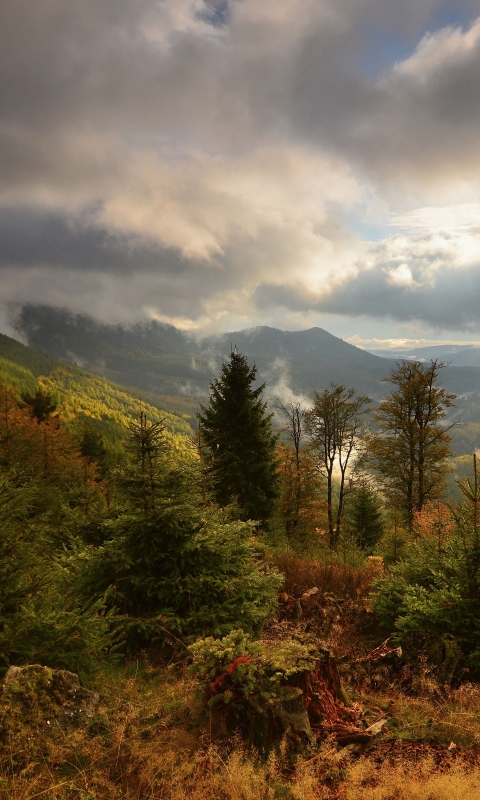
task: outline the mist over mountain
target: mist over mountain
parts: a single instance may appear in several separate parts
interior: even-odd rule
[[[265,326],[209,337],[199,340],[169,325],[153,321],[128,327],[106,324],[84,315],[74,314],[66,310],[37,305],[26,305],[21,310],[15,323],[17,331],[31,347],[56,358],[65,359],[123,385],[159,394],[201,397],[208,394],[210,381],[234,346],[258,366],[259,381],[267,381],[269,393],[285,396],[291,394],[310,398],[315,390],[323,390],[332,382],[350,387],[377,400],[389,392],[388,383],[383,382],[396,362],[356,347],[320,328],[298,331],[285,331]],[[441,381],[447,390],[460,395],[480,394],[480,366],[450,366],[441,371]]]
[[[457,345],[447,344],[445,345],[436,345],[417,348],[398,348],[387,350],[369,350],[370,353],[385,358],[405,359],[427,361],[434,360],[443,361],[447,364],[453,366],[471,366],[480,367],[480,347],[476,345]]]

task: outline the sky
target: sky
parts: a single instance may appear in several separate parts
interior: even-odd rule
[[[120,0],[3,0],[0,11],[3,40],[0,52],[0,330],[9,334],[18,305],[34,302],[62,307],[112,323],[157,319],[199,335],[269,325],[292,331],[317,326],[367,348],[451,342],[480,342],[480,0]]]

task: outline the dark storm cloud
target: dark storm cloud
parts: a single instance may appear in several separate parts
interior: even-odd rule
[[[0,208],[0,267],[23,269],[46,266],[58,269],[73,269],[85,272],[102,272],[128,275],[136,271],[155,272],[160,270],[177,274],[192,271],[192,263],[182,259],[177,251],[147,244],[141,240],[135,245],[131,240],[126,242],[107,234],[104,230],[80,223],[73,224],[70,217],[53,212],[45,212],[35,208],[16,208]]]
[[[460,154],[460,148],[471,143],[472,130],[480,112],[475,99],[480,59],[477,45],[459,51],[455,58],[441,59],[435,69],[425,72],[421,62],[417,71],[387,74],[381,83],[365,66],[375,62],[375,51],[395,37],[397,55],[411,53],[436,10],[446,5],[438,0],[387,5],[381,0],[344,4],[284,2],[284,14],[269,13],[270,2],[264,3],[265,13],[252,9],[253,2],[231,3],[215,0],[197,4],[194,16],[189,2],[165,3],[92,0],[66,5],[58,0],[39,0],[34,6],[26,0],[8,0],[2,6],[0,21],[4,35],[0,61],[3,134],[31,154],[54,129],[56,139],[66,137],[74,126],[98,136],[113,131],[122,138],[160,136],[195,145],[225,149],[249,147],[281,131],[323,142],[371,165],[383,164],[395,153],[402,158],[418,160],[429,134],[429,157],[440,150]],[[214,37],[189,22],[189,17],[228,25],[225,35]],[[455,2],[456,16],[468,15],[472,4]],[[460,132],[460,142],[451,136],[452,130]]]
[[[355,278],[344,282],[326,294],[321,296],[306,292],[303,288],[296,286],[263,285],[257,289],[255,296],[258,307],[266,309],[280,305],[290,310],[307,312],[313,310],[329,313],[347,315],[352,317],[367,316],[374,319],[392,318],[401,322],[421,320],[436,329],[465,330],[477,330],[480,322],[480,263],[459,273],[458,270],[446,268],[439,272],[433,284],[407,285],[400,286],[393,283],[388,272],[380,266],[363,271]]]

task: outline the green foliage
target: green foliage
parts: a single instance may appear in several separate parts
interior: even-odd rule
[[[452,407],[456,396],[448,393],[437,385],[439,370],[445,365],[432,361],[429,366],[418,362],[403,361],[394,368],[387,379],[396,387],[380,405],[376,413],[379,432],[370,439],[370,450],[375,468],[383,484],[383,488],[393,505],[400,509],[409,528],[413,528],[414,514],[422,510],[426,502],[441,497],[445,489],[445,479],[450,469],[448,459],[451,454],[448,432],[452,425],[445,427],[442,423],[446,415],[446,409]]]
[[[37,387],[36,391],[32,393],[25,391],[21,393],[21,405],[27,408],[34,418],[39,422],[44,422],[51,417],[57,408],[57,404],[50,394]]]
[[[423,635],[427,632],[438,636],[451,635],[457,640],[474,677],[480,677],[480,550],[478,536],[475,499],[479,497],[479,486],[474,479],[464,485],[466,501],[456,510],[452,510],[453,531],[441,541],[438,537],[419,534],[416,542],[411,543],[408,555],[403,561],[391,568],[388,574],[377,582],[373,606],[384,627],[390,630],[395,628],[400,639],[409,634]]]
[[[12,663],[19,664],[38,661],[53,667],[63,666],[83,672],[93,667],[109,644],[109,636],[100,603],[90,608],[80,606],[71,589],[71,572],[58,562],[59,554],[77,546],[74,528],[95,506],[96,513],[104,505],[100,487],[95,478],[95,470],[78,455],[76,444],[54,419],[39,421],[25,407],[19,408],[18,393],[0,382],[0,670],[4,670]]]
[[[47,374],[53,369],[56,363],[55,359],[29,347],[5,335],[0,334],[0,354],[2,359],[14,364],[18,367],[24,369],[26,374],[38,378],[40,375]]]
[[[48,526],[33,513],[36,506],[36,487],[30,482],[22,485],[13,475],[9,478],[2,474],[0,478],[0,674],[5,672],[9,665],[37,662],[56,668],[66,668],[85,673],[93,668],[99,656],[111,643],[99,603],[95,608],[80,608],[69,590],[69,574],[55,561]]]
[[[374,550],[375,546],[384,534],[384,525],[381,501],[377,493],[366,485],[362,485],[355,490],[350,498],[345,520],[348,533],[354,538],[358,546],[371,555]]]
[[[202,412],[199,418],[202,450],[215,499],[224,507],[236,501],[242,519],[259,521],[265,523],[269,520],[278,491],[278,482],[275,446],[278,437],[272,431],[272,415],[266,415],[267,403],[261,399],[265,384],[253,389],[258,368],[249,365],[245,356],[233,350],[228,361],[223,363],[220,376],[212,381],[210,398],[208,406],[201,406]]]
[[[200,679],[207,693],[209,707],[224,704],[228,705],[238,719],[252,706],[254,711],[264,710],[264,706],[270,701],[274,694],[277,677],[268,678],[261,658],[262,648],[241,630],[234,630],[221,639],[210,637],[199,640],[188,647],[194,659],[189,669],[190,673]]]
[[[151,405],[135,393],[114,384],[104,378],[91,374],[74,365],[58,361],[21,344],[8,337],[0,335],[0,377],[7,385],[32,398],[38,393],[55,398],[62,424],[76,436],[82,437],[86,428],[97,430],[103,436],[103,446],[107,452],[106,463],[110,464],[119,459],[123,452],[123,444],[129,423],[138,418],[140,411],[144,410],[152,418],[158,417],[158,409],[162,408],[162,399],[150,394]],[[192,433],[187,416],[170,413],[168,408],[172,408],[172,398],[166,398],[167,409],[161,412],[166,430],[166,436],[177,451],[184,452],[188,449],[188,440]]]
[[[281,579],[279,575],[259,562],[252,536],[252,525],[228,518],[227,514],[213,505],[204,506],[201,495],[198,461],[192,456],[190,463],[176,465],[160,424],[149,425],[143,414],[139,425],[131,424],[127,459],[117,473],[118,490],[122,499],[123,509],[107,523],[108,537],[102,547],[90,550],[84,558],[80,589],[85,599],[105,598],[108,607],[116,610],[117,628],[122,630],[128,650],[135,651],[147,645],[162,645],[170,632],[176,636],[223,635],[236,625],[248,631],[258,630],[272,609]]]
[[[28,369],[5,358],[0,357],[0,375],[3,381],[9,386],[13,387],[18,391],[35,392],[37,385],[37,380],[33,373]]]
[[[188,647],[193,657],[193,662],[189,669],[201,682],[207,707],[225,711],[230,726],[238,727],[263,748],[269,733],[278,725],[280,736],[284,727],[279,722],[287,723],[287,706],[299,699],[298,709],[290,721],[310,730],[305,708],[301,702],[302,690],[294,685],[288,685],[289,680],[306,671],[314,670],[320,654],[313,646],[294,640],[258,644],[241,630],[234,630],[220,640],[210,637],[198,641]]]
[[[104,443],[102,432],[92,424],[85,421],[84,429],[80,438],[79,447],[80,453],[82,457],[87,459],[91,462],[98,464],[101,471],[104,476],[106,475],[108,466],[108,455]]]
[[[54,395],[57,399],[63,423],[75,435],[82,436],[86,424],[94,425],[102,434],[105,448],[120,457],[129,424],[138,418],[142,410],[152,418],[159,418],[158,410],[130,394],[125,390],[100,377],[89,375],[78,368],[68,365],[57,366],[48,376],[41,377],[40,384],[43,390]],[[186,421],[166,412],[161,412],[165,428],[165,435],[174,449],[181,453],[187,452],[191,429]]]

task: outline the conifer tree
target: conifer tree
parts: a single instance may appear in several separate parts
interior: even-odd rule
[[[33,417],[39,422],[44,422],[50,418],[57,409],[57,404],[53,399],[51,395],[44,391],[38,386],[34,394],[24,391],[21,395],[21,406],[27,408]]]
[[[251,632],[259,628],[272,609],[281,579],[276,572],[257,562],[251,524],[234,520],[212,503],[206,508],[202,498],[198,462],[176,464],[174,455],[166,444],[162,423],[150,423],[142,413],[139,424],[131,424],[126,459],[117,472],[118,491],[123,508],[110,521],[110,535],[100,547],[91,550],[87,558],[83,557],[79,589],[85,600],[99,600],[105,595],[107,606],[118,613],[115,624],[130,651],[147,646],[162,645],[170,632],[174,635],[225,635],[235,626]]]
[[[212,381],[210,400],[208,406],[201,406],[202,412],[199,416],[201,446],[214,496],[221,506],[236,502],[242,520],[257,520],[265,524],[271,516],[275,499],[278,492],[278,480],[275,447],[278,438],[272,431],[272,414],[266,414],[267,404],[263,399],[265,384],[253,388],[258,368],[249,364],[245,356],[233,349],[227,361],[223,363],[220,376]]]
[[[384,525],[381,507],[381,503],[378,494],[367,485],[363,484],[355,490],[349,505],[346,517],[347,529],[354,537],[360,547],[371,554],[375,545],[381,538],[384,532]]]

